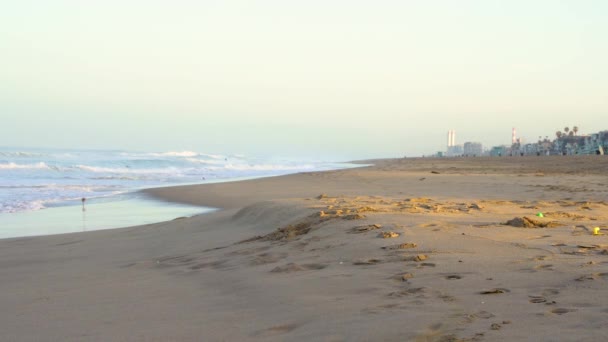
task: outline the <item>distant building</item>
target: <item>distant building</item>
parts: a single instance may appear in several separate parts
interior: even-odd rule
[[[483,152],[483,148],[481,143],[477,142],[465,142],[463,148],[463,154],[466,156],[481,156]]]
[[[462,145],[453,145],[455,146],[450,146],[448,147],[448,151],[446,154],[446,156],[451,157],[457,157],[462,155],[463,154],[463,150]]]
[[[490,156],[505,156],[510,150],[508,147],[503,145],[504,146],[494,146],[490,151]]]
[[[448,157],[461,156],[463,153],[463,146],[461,145],[456,145],[456,135],[455,130],[450,130],[448,131],[447,140],[447,150],[445,155]]]

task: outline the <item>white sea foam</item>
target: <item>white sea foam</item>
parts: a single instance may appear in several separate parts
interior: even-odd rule
[[[0,157],[22,158],[29,158],[40,157],[44,154],[30,152],[26,152],[14,151],[16,152],[8,151],[0,151]]]
[[[314,165],[309,164],[301,165],[294,165],[272,164],[233,164],[229,163],[224,166],[225,169],[230,170],[246,171],[250,170],[255,171],[286,171],[309,170],[314,169]]]
[[[0,163],[0,170],[21,169],[52,169],[50,166],[43,162],[41,162],[30,164],[19,164],[14,162],[10,162],[5,164],[4,163]]]
[[[11,213],[32,210],[38,210],[46,208],[44,204],[44,201],[40,200],[34,200],[32,201],[19,201],[0,203],[0,213]]]
[[[220,165],[224,165],[225,163],[225,161],[224,160],[212,159],[207,159],[189,158],[185,158],[186,161],[197,164],[203,164]]]
[[[338,167],[336,165],[319,162],[308,163],[249,158],[243,155],[228,155],[202,153],[190,151],[175,151],[151,153],[145,152],[112,151],[36,150],[37,149],[18,151],[0,149],[0,213],[42,209],[50,205],[79,204],[80,197],[97,198],[135,190],[142,188],[238,178],[278,175],[302,171],[321,170]]]
[[[190,151],[171,151],[169,152],[155,153],[151,153],[147,154],[150,156],[159,157],[194,157],[199,155],[199,153]]]
[[[145,169],[138,169],[127,167],[103,167],[84,165],[76,165],[75,168],[85,171],[96,173],[122,174],[169,174],[178,173],[178,168],[174,167],[165,168]]]

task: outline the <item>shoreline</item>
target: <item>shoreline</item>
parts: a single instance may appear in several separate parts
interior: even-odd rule
[[[155,223],[167,222],[184,216],[189,217],[206,213],[219,209],[211,206],[169,200],[149,194],[156,189],[198,186],[246,181],[285,176],[283,175],[272,175],[254,176],[209,180],[203,182],[167,185],[133,189],[119,194],[87,198],[86,208],[96,208],[96,210],[87,210],[88,218],[81,218],[80,201],[65,201],[60,205],[53,205],[37,210],[6,213],[0,213],[0,225],[3,229],[0,233],[0,239],[39,236],[44,236],[97,230],[118,229],[133,227]],[[128,219],[126,211],[133,217],[141,216],[141,220],[133,219]],[[354,168],[351,164],[345,161],[343,169]],[[45,222],[43,227],[37,230],[36,226],[41,222]],[[157,219],[150,222],[150,214]],[[174,214],[170,213],[173,207]],[[110,218],[119,216],[113,220]],[[106,215],[107,219],[101,216]]]
[[[548,340],[552,339],[599,340],[605,338],[606,299],[603,293],[608,272],[608,235],[593,235],[589,229],[598,226],[603,234],[608,234],[608,184],[604,184],[608,159],[559,157],[486,159],[478,158],[381,160],[371,167],[295,174],[237,182],[148,189],[153,195],[222,209],[207,214],[140,226],[93,232],[0,240],[0,302],[3,340],[201,340],[401,340],[424,341],[471,340]],[[524,228],[503,224],[514,218],[535,218],[538,212],[546,213],[544,220],[557,223],[553,228]]]

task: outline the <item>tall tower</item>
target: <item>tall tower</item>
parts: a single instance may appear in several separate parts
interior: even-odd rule
[[[516,128],[512,128],[512,144],[515,144],[517,142],[516,133]]]
[[[453,130],[449,130],[448,132],[447,141],[447,145],[448,147],[452,147],[455,146],[455,131]]]

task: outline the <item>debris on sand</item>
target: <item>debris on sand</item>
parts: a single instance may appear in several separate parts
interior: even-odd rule
[[[309,233],[312,228],[312,224],[307,222],[304,222],[293,225],[289,225],[285,227],[279,228],[275,231],[269,234],[262,236],[257,236],[244,240],[243,240],[238,243],[245,243],[257,241],[272,241],[289,240],[301,235]]]
[[[370,231],[375,230],[382,228],[382,225],[378,224],[371,224],[373,225],[358,226],[351,229],[351,233],[362,233]]]
[[[400,234],[395,232],[389,231],[387,232],[381,232],[378,236],[378,237],[383,238],[395,238],[400,236]]]
[[[414,243],[403,243],[401,244],[386,246],[380,247],[383,249],[389,250],[404,249],[416,248],[418,244]]]
[[[424,261],[428,259],[428,256],[424,254],[417,254],[419,255],[412,256],[408,256],[403,260],[406,261],[412,261],[419,262]]]
[[[561,225],[559,222],[537,218],[532,218],[524,216],[525,217],[516,217],[504,223],[506,225],[523,228],[548,228],[557,227]]]
[[[364,219],[367,217],[364,215],[360,214],[356,213],[358,214],[354,214],[343,216],[342,218],[346,220],[355,220]]]
[[[480,205],[476,203],[472,203],[467,206],[468,209],[474,209],[479,210],[483,209],[483,206]]]
[[[422,197],[418,197],[420,198],[409,198],[405,200],[406,202],[415,203],[428,203],[432,201],[431,199]]]
[[[407,280],[412,278],[415,276],[411,273],[406,273],[402,275],[401,276],[401,280],[403,281],[407,281]]]
[[[277,266],[269,272],[276,273],[285,273],[296,272],[305,270],[306,269],[297,264],[293,263],[291,263],[281,266]]]
[[[423,261],[428,259],[429,258],[425,255],[423,254],[419,254],[415,256],[414,260],[417,261]]]

